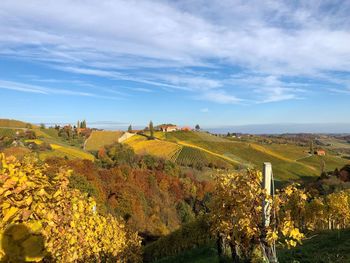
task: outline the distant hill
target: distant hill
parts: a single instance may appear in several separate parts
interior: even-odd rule
[[[29,124],[30,126],[31,124],[16,120],[8,119],[0,119],[0,127],[5,128],[28,128]]]

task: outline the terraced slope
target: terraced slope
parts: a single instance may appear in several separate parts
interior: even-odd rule
[[[84,149],[88,151],[96,151],[100,149],[101,147],[112,144],[118,142],[118,139],[122,136],[124,132],[120,131],[93,131],[89,137],[85,142]]]

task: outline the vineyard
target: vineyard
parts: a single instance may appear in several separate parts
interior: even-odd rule
[[[104,146],[112,144],[118,142],[118,140],[123,134],[123,132],[119,131],[93,131],[88,139],[86,140],[84,149],[88,151],[96,151],[103,147]]]
[[[220,168],[227,168],[231,167],[231,164],[225,161],[219,157],[210,154],[206,152],[196,148],[187,146],[183,146],[181,150],[176,159],[176,163],[180,164],[180,165],[193,167],[200,168],[207,166],[207,167]]]
[[[132,140],[133,138],[130,138],[132,141],[128,141],[127,144],[129,144],[134,150],[137,154],[148,154],[160,157],[165,159],[172,160],[176,160],[176,158],[181,150],[182,146],[170,142],[157,140]]]

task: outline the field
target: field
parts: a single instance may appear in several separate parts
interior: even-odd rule
[[[82,150],[71,147],[55,144],[51,144],[52,149],[63,154],[69,156],[67,157],[78,158],[83,159],[94,160],[94,156],[92,154],[82,151]]]
[[[133,137],[128,140],[127,144],[129,144],[134,150],[137,154],[149,154],[153,155],[170,160],[171,160],[175,161],[182,147],[179,145],[171,142],[156,140],[137,140],[137,138],[133,140],[132,141]]]
[[[101,147],[112,144],[118,142],[118,139],[123,135],[123,131],[93,131],[89,137],[85,142],[84,149],[88,151],[96,151],[100,149]]]

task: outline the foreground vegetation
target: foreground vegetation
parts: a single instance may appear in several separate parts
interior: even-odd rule
[[[25,159],[22,163],[11,157],[7,158],[1,153],[0,158],[0,183],[1,187],[0,192],[0,232],[2,243],[0,251],[0,260],[7,262],[38,261],[46,259],[52,261],[66,262],[87,261],[101,261],[113,260],[138,262],[140,259],[139,254],[140,240],[136,234],[128,230],[122,220],[109,215],[103,216],[98,213],[94,200],[82,194],[77,190],[68,188],[70,172],[61,170],[59,173],[48,175],[45,166],[32,159]]]

